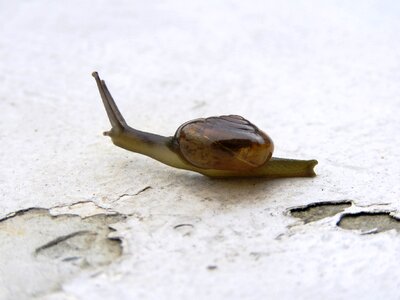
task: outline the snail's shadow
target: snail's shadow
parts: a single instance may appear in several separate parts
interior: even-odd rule
[[[300,180],[297,178],[287,179],[255,178],[250,178],[246,177],[240,178],[211,178],[197,174],[187,173],[180,173],[175,176],[176,183],[179,184],[185,188],[185,193],[187,193],[202,200],[206,200],[216,202],[220,202],[225,205],[242,205],[251,204],[255,202],[266,201],[281,194],[284,195],[283,191],[288,188],[289,183],[288,180]]]
[[[109,169],[114,171],[113,175],[108,174],[107,178],[113,177],[113,181],[123,181],[127,184],[132,184],[132,178],[139,178],[138,171],[146,169],[145,178],[140,182],[156,189],[161,189],[163,193],[176,194],[176,200],[188,198],[197,199],[201,202],[207,201],[227,207],[233,207],[275,202],[281,199],[287,198],[290,190],[301,183],[305,183],[309,182],[310,178],[278,178],[274,179],[259,177],[254,177],[210,178],[197,173],[172,168],[155,163],[154,166],[145,161],[128,161],[116,160]],[[138,181],[134,181],[136,185]]]

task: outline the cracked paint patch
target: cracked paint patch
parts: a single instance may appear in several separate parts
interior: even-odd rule
[[[152,188],[151,186],[147,186],[132,194],[130,193],[125,193],[121,195],[119,195],[116,199],[112,201],[113,203],[118,201],[126,197],[132,197],[137,196],[146,191]]]
[[[81,201],[70,204],[64,205],[60,205],[49,208],[49,212],[53,215],[70,214],[78,215],[83,218],[95,215],[104,214],[111,215],[116,214],[116,212],[98,205],[92,201],[88,200],[84,200],[86,201]]]
[[[110,264],[122,254],[121,242],[116,236],[112,237],[108,236],[114,231],[110,226],[115,223],[123,221],[125,217],[119,214],[99,214],[83,218],[77,215],[71,214],[52,215],[48,209],[38,208],[32,208],[16,212],[0,220],[0,271],[1,275],[0,299],[30,299],[55,291],[61,287],[61,283],[83,270],[90,270]],[[12,274],[9,270],[13,270]]]
[[[342,228],[348,230],[359,230],[363,234],[373,234],[395,229],[396,231],[400,232],[400,220],[390,214],[390,212],[357,212],[359,213],[346,214],[342,215],[337,225]]]
[[[326,202],[322,202],[312,203],[305,206],[297,207],[290,209],[290,213],[293,217],[301,219],[305,224],[308,223],[318,221],[325,218],[330,217],[342,212],[351,206],[352,202],[348,200],[344,200],[342,201]]]

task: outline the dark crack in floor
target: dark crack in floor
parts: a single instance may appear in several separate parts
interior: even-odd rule
[[[108,215],[100,214],[83,218],[73,214],[51,215],[47,209],[39,208],[33,208],[20,211],[0,220],[0,272],[2,276],[2,286],[8,287],[3,289],[0,286],[0,299],[30,299],[59,289],[62,283],[69,278],[84,270],[90,270],[110,264],[122,254],[121,241],[117,238],[110,238],[109,234],[114,230],[109,225],[122,221],[125,217],[119,214]],[[13,270],[12,274],[8,270]]]
[[[322,202],[312,203],[308,205],[294,208],[290,209],[290,213],[293,217],[301,219],[305,224],[308,223],[318,221],[325,218],[333,216],[343,211],[351,206],[353,202],[346,200],[342,201],[332,202]]]
[[[337,224],[341,228],[349,230],[360,230],[362,234],[371,234],[378,233],[394,229],[400,232],[400,220],[394,217],[388,212],[361,212],[357,213],[349,214],[344,214],[341,218]]]

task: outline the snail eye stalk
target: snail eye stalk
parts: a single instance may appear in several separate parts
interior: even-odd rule
[[[115,102],[108,89],[104,80],[101,80],[97,72],[93,72],[92,75],[95,79],[97,84],[98,89],[108,116],[110,122],[112,126],[112,130],[116,132],[121,132],[125,130],[123,129],[128,127],[127,124],[119,110]],[[105,135],[109,135],[109,132],[105,132]]]

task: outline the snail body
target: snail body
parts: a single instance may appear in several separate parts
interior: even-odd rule
[[[111,137],[114,144],[128,150],[146,155],[173,167],[194,171],[210,177],[309,177],[316,176],[313,168],[317,164],[317,160],[300,160],[272,158],[274,147],[272,139],[252,123],[240,116],[232,115],[195,119],[182,124],[177,130],[174,136],[166,137],[137,130],[127,125],[115,103],[104,81],[99,78],[98,73],[91,74],[95,77],[100,94],[112,127],[112,129],[104,134]]]

